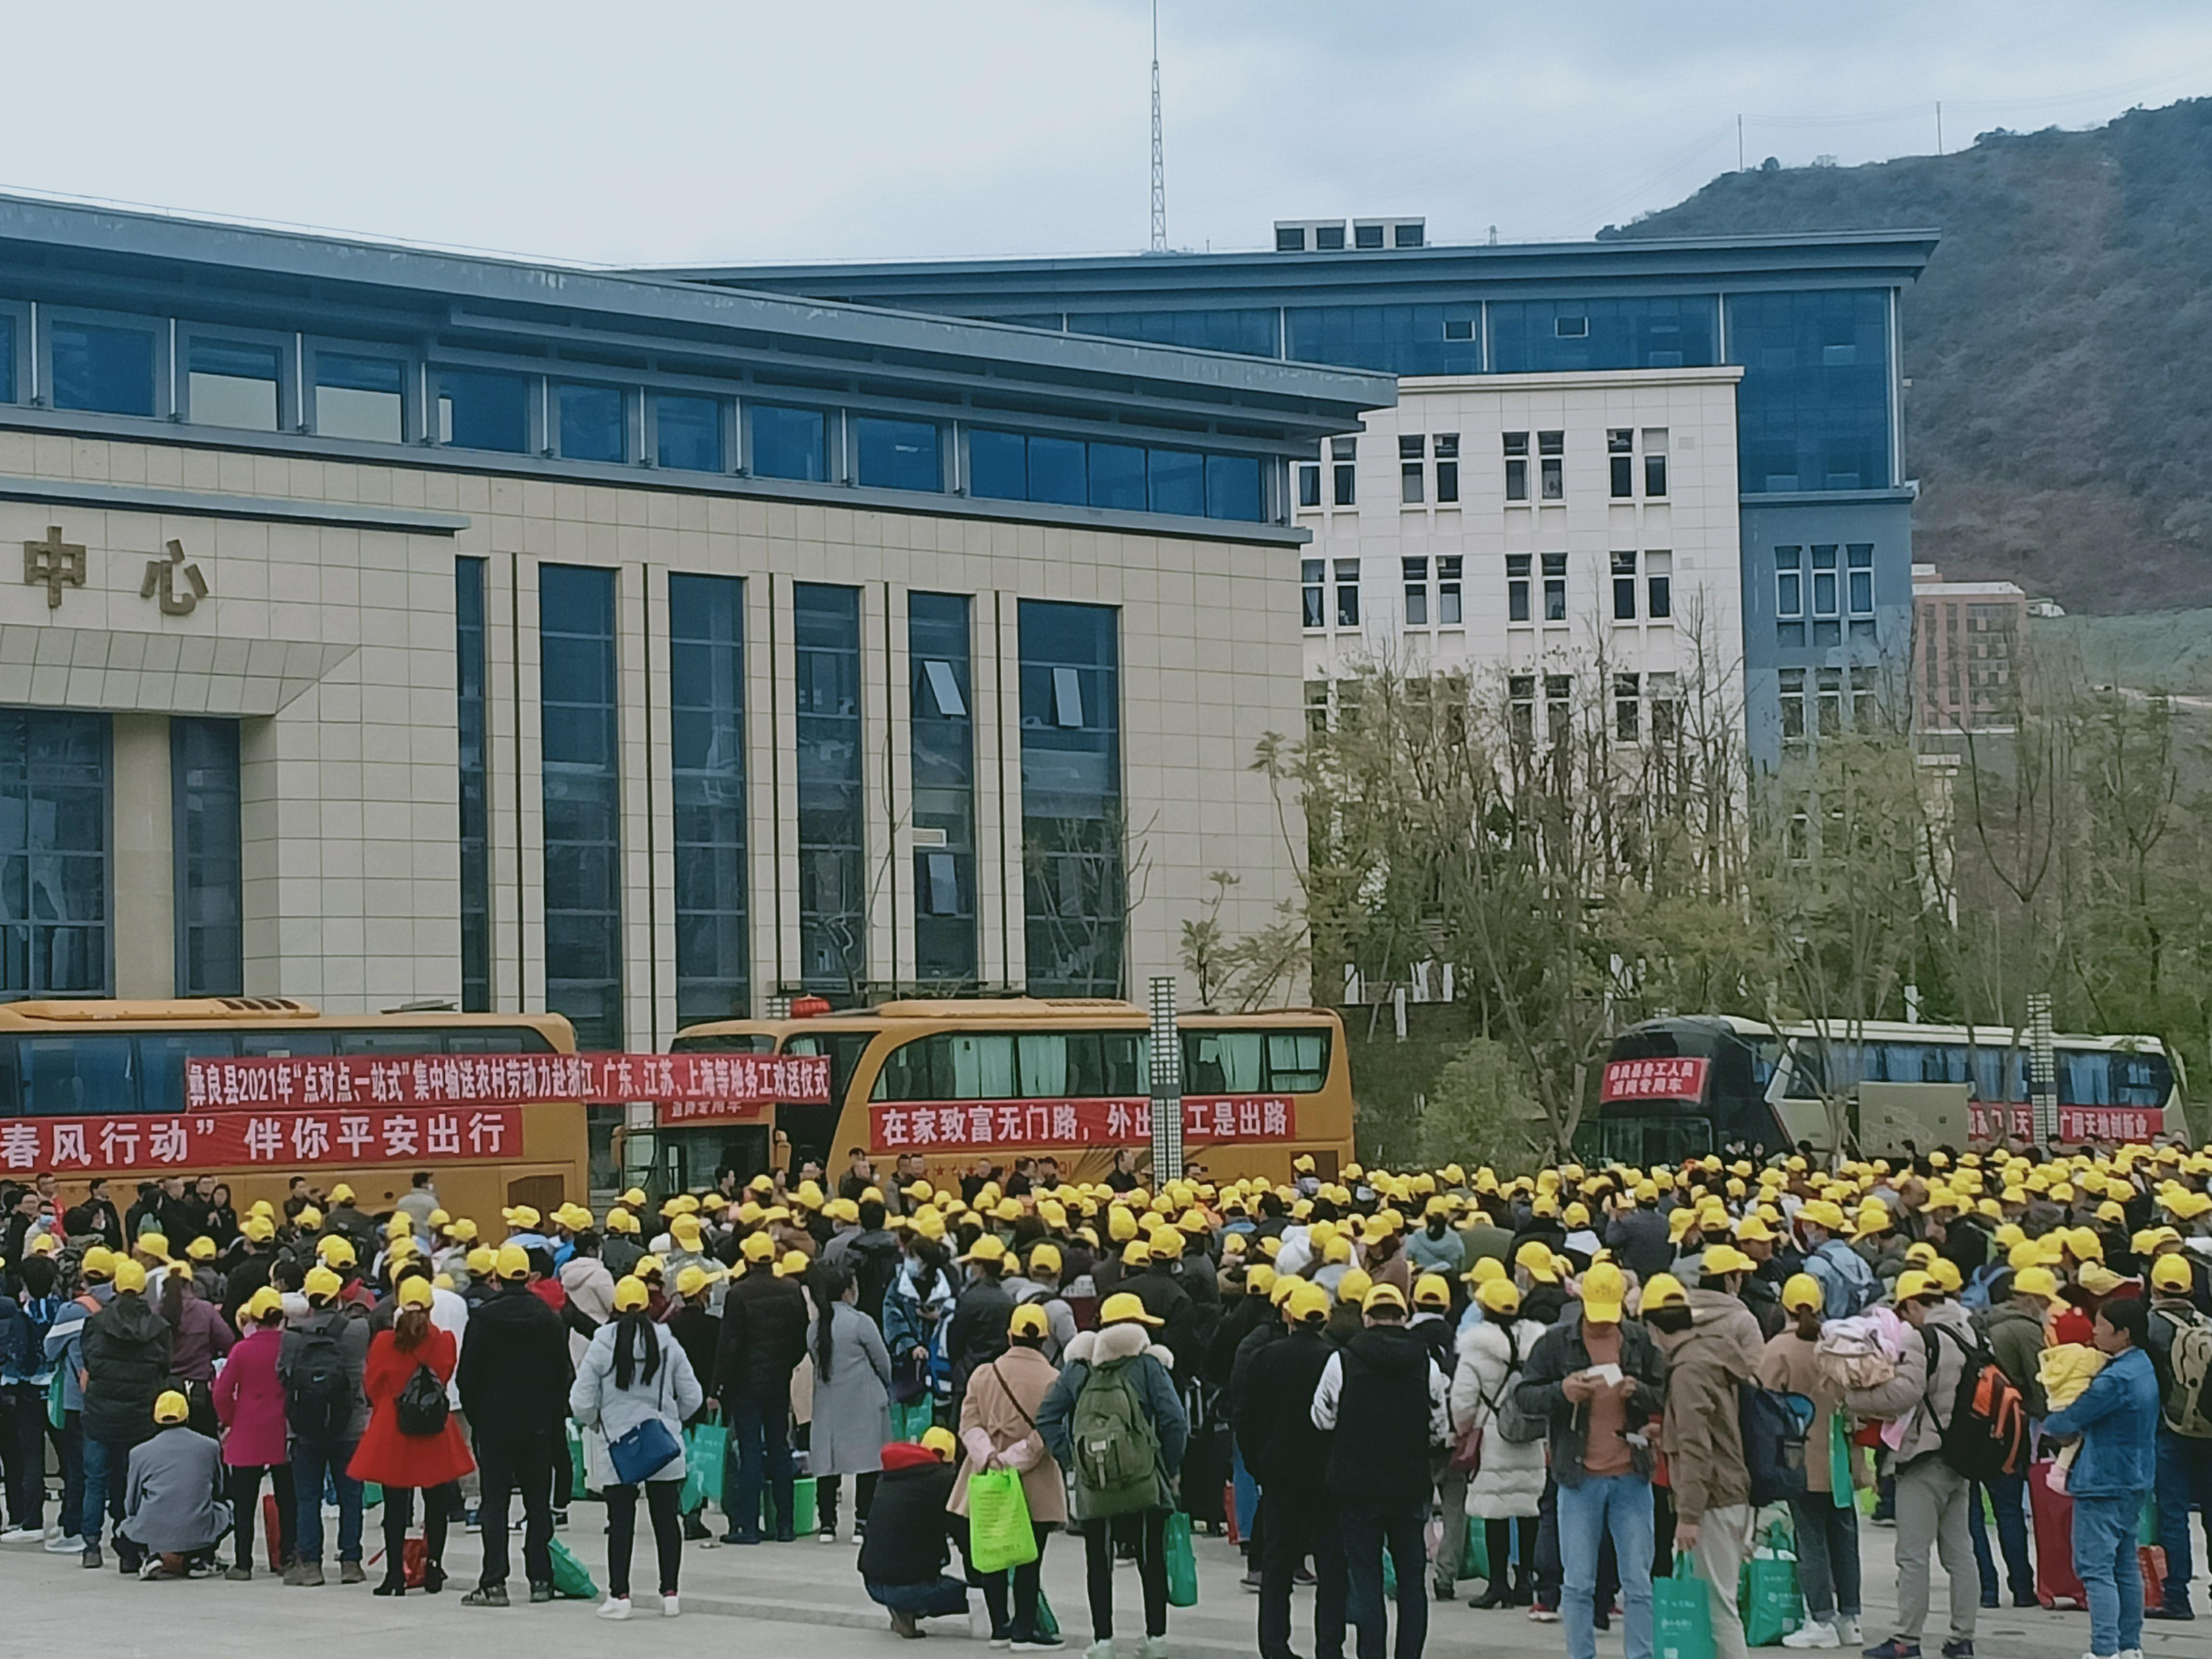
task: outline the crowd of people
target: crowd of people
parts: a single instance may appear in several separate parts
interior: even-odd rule
[[[1784,1644],[1918,1659],[1939,1559],[1948,1582],[1942,1659],[1971,1659],[1980,1608],[2086,1603],[2094,1659],[2139,1659],[2144,1620],[2193,1617],[2191,1512],[2212,1516],[2212,1155],[2165,1145],[2063,1152],[2017,1145],[1826,1165],[1808,1156],[1706,1158],[1675,1166],[1322,1171],[1301,1157],[1289,1181],[1173,1179],[1152,1191],[1126,1158],[1094,1185],[1028,1158],[933,1186],[916,1160],[726,1180],[711,1192],[503,1211],[495,1235],[441,1209],[428,1172],[385,1215],[367,1214],[344,1184],[232,1210],[222,1188],[164,1182],[119,1212],[100,1182],[69,1202],[47,1178],[0,1193],[0,1436],[10,1543],[151,1577],[253,1574],[257,1537],[292,1586],[364,1582],[364,1484],[381,1488],[381,1595],[441,1591],[451,1527],[478,1528],[483,1559],[467,1605],[507,1606],[516,1498],[528,1599],[555,1596],[556,1522],[587,1490],[605,1499],[607,1619],[628,1619],[640,1498],[653,1535],[659,1610],[676,1613],[684,1548],[795,1541],[802,1468],[821,1539],[855,1538],[860,1583],[902,1636],[948,1615],[1019,1651],[1063,1644],[1039,1571],[1052,1533],[1081,1535],[1092,1659],[1112,1653],[1116,1560],[1134,1561],[1146,1659],[1160,1659],[1188,1526],[1237,1534],[1263,1659],[1294,1659],[1294,1589],[1310,1583],[1314,1659],[1416,1659],[1437,1603],[1479,1582],[1470,1605],[1560,1623],[1569,1659],[1592,1659],[1598,1632],[1622,1620],[1629,1659],[1650,1659],[1654,1577],[1695,1570],[1722,1659],[1745,1652],[1736,1589],[1763,1504],[1785,1503],[1803,1615]],[[1860,1492],[1894,1535],[1898,1607],[1890,1629],[1863,1629]],[[2164,1577],[2146,1607],[2137,1522],[2154,1507]],[[1772,1443],[1759,1401],[1775,1401],[1789,1427]],[[47,1522],[49,1449],[63,1491]]]

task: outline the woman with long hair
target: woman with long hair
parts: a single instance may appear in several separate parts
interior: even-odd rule
[[[571,1414],[586,1426],[596,1426],[607,1441],[610,1462],[666,1449],[665,1460],[625,1480],[619,1462],[602,1491],[608,1514],[609,1591],[598,1615],[612,1620],[631,1617],[630,1577],[639,1487],[642,1484],[654,1535],[663,1615],[672,1617],[679,1613],[678,1586],[684,1535],[678,1506],[688,1467],[682,1440],[684,1425],[704,1405],[704,1392],[681,1343],[651,1312],[647,1285],[634,1275],[617,1282],[612,1300],[613,1317],[592,1334],[568,1395]]]
[[[278,1571],[290,1566],[295,1559],[296,1510],[288,1443],[286,1389],[277,1368],[285,1324],[283,1297],[276,1287],[265,1285],[254,1291],[240,1310],[246,1331],[212,1384],[212,1404],[223,1427],[222,1450],[234,1521],[235,1560],[226,1577],[239,1583],[251,1580],[253,1544],[261,1531],[258,1499],[264,1472],[270,1479],[278,1517]]]
[[[458,1482],[475,1468],[449,1404],[449,1390],[459,1354],[454,1335],[432,1322],[433,1285],[420,1275],[404,1278],[396,1293],[398,1313],[392,1329],[374,1334],[367,1358],[362,1385],[372,1414],[347,1471],[352,1480],[379,1482],[384,1488],[385,1577],[372,1594],[395,1596],[404,1594],[404,1550],[418,1490],[424,1493],[425,1593],[436,1594],[447,1581],[441,1561],[448,1523],[459,1498]]]
[[[817,1266],[813,1290],[817,1315],[810,1345],[815,1369],[809,1458],[816,1485],[820,1540],[834,1543],[837,1535],[841,1477],[848,1473],[855,1476],[855,1535],[864,1532],[884,1446],[893,1438],[890,1409],[890,1364],[888,1349],[876,1324],[858,1309],[856,1279],[838,1262]]]
[[[179,1261],[163,1278],[156,1306],[172,1330],[171,1372],[175,1386],[188,1399],[190,1427],[211,1438],[217,1437],[219,1424],[212,1402],[211,1389],[217,1361],[228,1354],[238,1339],[220,1308],[202,1295],[187,1262]]]

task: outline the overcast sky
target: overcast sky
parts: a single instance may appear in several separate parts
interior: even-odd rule
[[[947,257],[1131,251],[1148,238],[1150,17],[1146,0],[634,0],[623,7],[574,0],[391,0],[348,6],[210,0],[210,4],[9,7],[0,186],[567,259],[616,264]],[[1947,149],[1991,127],[2090,126],[2126,109],[2212,91],[2212,6],[2201,0],[1689,0],[1512,6],[1486,0],[1162,0],[1160,23],[1170,243],[1182,248],[1264,246],[1274,218],[1425,214],[1433,241],[1567,239],[1676,201],[1736,161],[1739,112],[1746,159],[1865,161],[1935,149],[1938,99]]]

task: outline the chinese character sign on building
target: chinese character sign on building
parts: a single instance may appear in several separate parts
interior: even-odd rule
[[[1670,1057],[1611,1061],[1603,1069],[1600,1099],[1604,1102],[1644,1099],[1697,1101],[1702,1098],[1710,1061],[1702,1058]]]
[[[1001,1147],[1045,1150],[1144,1145],[1152,1135],[1152,1102],[1146,1097],[1050,1101],[1006,1101],[936,1104],[873,1105],[870,1108],[872,1146],[878,1152],[952,1152]],[[1289,1097],[1185,1097],[1182,1104],[1185,1142],[1191,1145],[1226,1141],[1287,1141],[1296,1137],[1295,1108]]]
[[[78,1171],[375,1164],[384,1163],[489,1161],[521,1155],[524,1142],[520,1107],[492,1105],[455,1109],[390,1108],[220,1111],[171,1115],[18,1119],[0,1124],[0,1170],[70,1173]]]
[[[829,1103],[828,1057],[726,1054],[547,1054],[428,1055],[399,1057],[329,1056],[187,1060],[184,1107],[188,1110],[293,1109],[343,1106],[445,1106],[579,1101],[605,1103],[650,1102],[741,1113],[776,1102],[819,1105]]]

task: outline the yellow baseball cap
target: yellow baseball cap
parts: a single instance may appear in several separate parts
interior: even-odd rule
[[[465,1257],[465,1266],[472,1277],[479,1279],[490,1277],[495,1273],[497,1252],[489,1246],[479,1246],[467,1251]]]
[[[311,1302],[326,1302],[337,1297],[343,1289],[343,1281],[326,1267],[319,1266],[308,1271],[305,1277],[303,1289]]]
[[[1531,1239],[1523,1243],[1515,1252],[1514,1261],[1516,1266],[1528,1272],[1534,1279],[1541,1283],[1557,1283],[1557,1274],[1553,1266],[1553,1256],[1550,1247],[1540,1240]]]
[[[501,1280],[519,1280],[527,1278],[532,1269],[527,1251],[523,1247],[510,1243],[501,1247],[496,1253],[495,1262],[495,1273]]]
[[[1825,1308],[1825,1294],[1818,1280],[1809,1273],[1801,1273],[1791,1276],[1785,1283],[1781,1292],[1781,1303],[1785,1310],[1793,1313],[1810,1310],[1820,1310]]]
[[[1365,1293],[1360,1304],[1363,1313],[1371,1313],[1380,1309],[1391,1309],[1401,1313],[1407,1311],[1405,1296],[1395,1285],[1387,1282],[1372,1285]]]
[[[250,1243],[264,1243],[274,1237],[274,1224],[265,1214],[253,1213],[244,1218],[240,1224],[241,1235]]]
[[[1328,1318],[1332,1305],[1327,1291],[1310,1281],[1293,1279],[1285,1282],[1291,1287],[1282,1301],[1294,1323],[1320,1323]]]
[[[131,1248],[134,1252],[151,1257],[159,1261],[166,1263],[171,1261],[168,1241],[165,1236],[157,1232],[141,1233],[133,1242]]]
[[[402,1309],[414,1308],[428,1309],[434,1303],[433,1287],[427,1279],[418,1277],[410,1277],[401,1283],[396,1293],[396,1300]]]
[[[1415,1282],[1413,1300],[1415,1306],[1421,1308],[1448,1308],[1450,1302],[1450,1292],[1448,1281],[1443,1275],[1437,1273],[1423,1273]]]
[[[1930,1275],[1921,1271],[1910,1269],[1899,1274],[1893,1292],[1893,1300],[1899,1305],[1910,1300],[1939,1297],[1942,1293],[1941,1287]]]
[[[775,1270],[778,1277],[793,1277],[804,1275],[811,1266],[811,1259],[803,1251],[794,1249],[786,1252],[778,1262]]]
[[[920,1443],[937,1455],[942,1462],[951,1462],[957,1455],[957,1443],[951,1431],[942,1426],[932,1426],[921,1436]]]
[[[1510,1279],[1501,1277],[1492,1277],[1479,1285],[1475,1292],[1476,1300],[1486,1312],[1504,1316],[1518,1314],[1522,1298],[1517,1289]]]
[[[147,1286],[147,1274],[143,1265],[133,1260],[126,1258],[115,1262],[112,1271],[113,1289],[119,1294],[142,1294]]]
[[[283,1295],[273,1287],[264,1285],[255,1291],[243,1306],[242,1311],[247,1321],[258,1323],[272,1313],[281,1313],[283,1307]]]
[[[1334,1298],[1340,1302],[1364,1307],[1365,1296],[1375,1282],[1364,1270],[1354,1268],[1347,1271],[1339,1279]]]
[[[1156,1328],[1165,1322],[1148,1313],[1141,1299],[1131,1292],[1118,1292],[1107,1297],[1098,1311],[1101,1326],[1134,1322]]]
[[[1595,1262],[1582,1277],[1580,1296],[1585,1318],[1595,1323],[1615,1323],[1622,1317],[1626,1291],[1624,1277],[1619,1266],[1610,1261]]]
[[[1708,1274],[1718,1275],[1734,1273],[1755,1272],[1757,1265],[1747,1255],[1729,1244],[1717,1243],[1707,1247],[1702,1257],[1702,1273]]]
[[[356,1194],[349,1184],[340,1182],[331,1188],[329,1196],[333,1206],[355,1201]]]
[[[185,1395],[178,1390],[164,1390],[156,1399],[153,1410],[154,1421],[158,1425],[171,1425],[185,1423],[189,1417],[189,1404]]]
[[[2164,1292],[2187,1292],[2192,1285],[2192,1275],[2187,1259],[2179,1255],[2157,1257],[2151,1265],[2150,1279],[2153,1290]]]
[[[194,1238],[188,1243],[185,1253],[188,1259],[196,1261],[212,1261],[218,1254],[215,1242],[211,1237],[202,1236]]]
[[[687,1298],[705,1289],[710,1282],[710,1276],[704,1267],[695,1263],[687,1265],[678,1272],[675,1287],[679,1297]]]
[[[357,1255],[352,1244],[342,1236],[334,1234],[325,1237],[317,1242],[316,1253],[324,1264],[334,1269],[357,1266]]]
[[[1028,1304],[1016,1307],[1009,1319],[1009,1336],[1042,1338],[1048,1334],[1049,1326],[1044,1310],[1037,1304]]]
[[[746,1236],[741,1246],[741,1252],[745,1261],[756,1263],[773,1261],[775,1255],[775,1244],[774,1239],[765,1232],[755,1232]]]
[[[1640,1310],[1645,1314],[1672,1307],[1687,1307],[1687,1291],[1679,1279],[1670,1273],[1661,1273],[1654,1275],[1644,1285]]]
[[[650,1300],[649,1288],[642,1280],[634,1276],[625,1276],[616,1285],[613,1298],[613,1308],[618,1312],[628,1312],[647,1308]],[[703,1279],[703,1272],[695,1266],[686,1269],[685,1273],[700,1273]],[[679,1292],[682,1288],[683,1273],[679,1273]]]
[[[986,1234],[978,1238],[968,1253],[956,1259],[963,1262],[977,1262],[991,1264],[1003,1264],[1007,1258],[1007,1249],[1003,1241],[994,1235]]]

